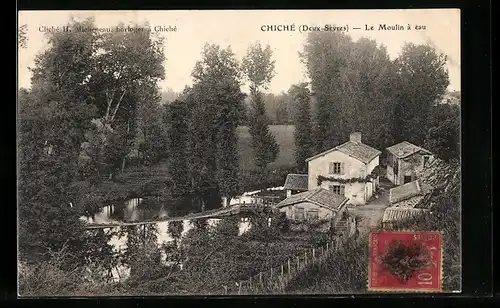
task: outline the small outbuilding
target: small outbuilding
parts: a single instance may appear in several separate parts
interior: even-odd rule
[[[286,197],[289,197],[294,194],[306,191],[308,190],[308,175],[306,174],[288,174],[285,181],[284,188],[286,191]]]
[[[406,141],[404,141],[387,148],[387,167],[386,176],[389,181],[396,185],[402,185],[413,181],[417,179],[420,172],[425,169],[434,158],[434,156],[430,151]]]
[[[382,222],[384,229],[392,229],[396,225],[406,222],[419,217],[429,211],[425,209],[416,208],[400,207],[388,207],[384,212]]]
[[[346,204],[349,199],[324,188],[318,188],[316,189],[296,194],[289,197],[277,204],[276,207],[280,212],[285,213],[286,218],[295,224],[310,223],[319,223],[324,222],[325,226],[336,225],[341,219],[347,219],[348,215]]]

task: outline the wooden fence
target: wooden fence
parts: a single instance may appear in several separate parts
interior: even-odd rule
[[[289,259],[278,266],[270,269],[266,271],[260,272],[246,280],[237,282],[229,286],[223,286],[220,295],[245,295],[268,294],[284,294],[287,286],[291,280],[314,264],[321,262],[328,258],[332,253],[343,248],[343,241],[339,239],[330,242],[323,246],[316,248],[309,248],[301,254]]]

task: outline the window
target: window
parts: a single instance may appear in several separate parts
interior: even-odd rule
[[[329,168],[329,173],[332,174],[343,174],[343,163],[341,162],[331,162]]]
[[[425,168],[427,165],[430,158],[429,156],[425,155],[423,157],[423,167]]]
[[[345,194],[345,186],[343,185],[332,185],[331,187],[330,185],[330,190],[336,194],[343,195]]]
[[[308,210],[307,215],[307,219],[310,220],[318,220],[319,218],[319,211],[316,209],[310,209],[312,210]]]
[[[304,220],[304,208],[297,207],[296,209],[295,207],[294,215],[294,219],[297,220]]]

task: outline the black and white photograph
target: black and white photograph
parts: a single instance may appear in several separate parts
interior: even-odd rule
[[[460,9],[410,9],[402,10],[250,10],[18,11],[17,190],[18,297],[169,296],[307,295],[384,294],[403,291],[453,293],[462,291]]]

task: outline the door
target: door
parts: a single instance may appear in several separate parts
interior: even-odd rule
[[[412,177],[410,176],[404,176],[404,184],[408,183],[412,181]]]

